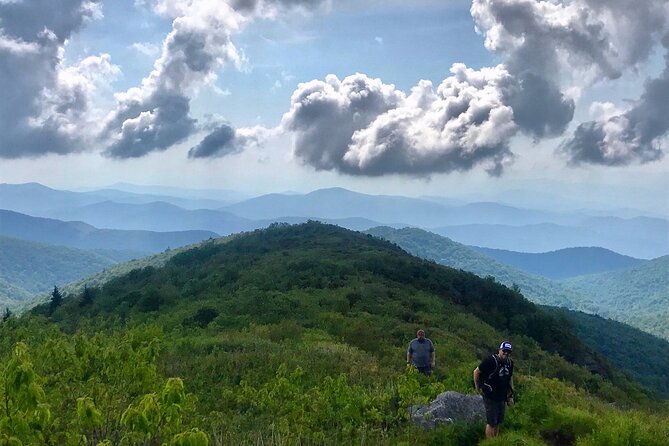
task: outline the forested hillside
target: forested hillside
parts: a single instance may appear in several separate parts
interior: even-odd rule
[[[663,338],[669,341],[669,256],[664,256],[646,262],[638,266],[622,270],[565,279],[563,283],[576,291],[589,297],[597,308],[598,313],[626,323]]]
[[[61,246],[48,245],[0,236],[0,283],[6,283],[6,287],[0,286],[0,301],[12,306],[29,298],[33,294],[52,289],[55,284],[74,281],[99,271],[118,262],[105,255]]]
[[[395,229],[388,227],[378,227],[370,229],[366,232],[397,244],[410,253],[422,258],[433,260],[443,265],[471,272],[482,277],[491,276],[501,283],[510,287],[518,286],[523,295],[534,302],[548,305],[593,310],[587,298],[583,295],[548,279],[530,274],[499,262],[492,258],[476,251],[470,247],[453,241],[448,238],[417,228],[409,228]]]
[[[666,361],[669,356],[669,342],[623,323],[593,315],[561,308],[544,307],[545,310],[563,316],[569,320],[580,339],[593,349],[603,355],[616,367],[627,372],[637,381],[658,391],[665,398],[669,398],[669,369],[666,365]]]
[[[627,438],[641,445],[663,446],[669,433],[669,407],[651,392],[631,382],[578,339],[565,319],[549,315],[520,295],[494,281],[413,257],[399,248],[374,237],[314,222],[296,226],[277,225],[221,243],[209,242],[174,255],[162,267],[140,268],[56,306],[44,304],[20,319],[0,323],[0,356],[6,379],[0,391],[7,410],[0,412],[0,434],[30,444],[143,444],[202,445],[245,444],[426,444],[473,445],[483,441],[482,423],[448,425],[428,432],[412,426],[406,409],[447,389],[471,393],[471,370],[505,338],[515,342],[517,405],[509,412],[500,441],[486,444],[542,444],[560,437],[584,445],[610,445],[613,439]],[[404,352],[417,327],[424,327],[437,348],[437,368],[429,381],[404,368]]]

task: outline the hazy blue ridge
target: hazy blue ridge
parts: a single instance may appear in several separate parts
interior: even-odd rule
[[[144,230],[160,232],[198,230],[206,230],[222,234],[228,234],[252,229],[256,226],[255,222],[235,215],[228,212],[208,209],[189,210],[164,202],[139,203],[134,204],[106,201],[68,210],[53,216],[63,219],[84,221],[94,226],[113,229],[130,230]]]
[[[586,247],[568,248],[542,253],[529,253],[473,246],[470,248],[495,259],[502,263],[518,268],[529,273],[539,275],[553,279],[561,279],[571,277],[627,268],[640,265],[644,260],[622,255],[607,249],[598,247]]]
[[[113,189],[102,189],[84,192],[70,191],[53,189],[38,183],[12,184],[2,183],[0,187],[0,209],[5,209],[36,216],[58,218],[65,212],[85,206],[106,201],[114,201],[119,203],[138,204],[162,201],[187,209],[196,209],[220,207],[235,201],[226,199],[218,200],[209,198],[205,195],[188,197],[184,190],[184,197],[139,192],[142,188],[138,188],[136,192]],[[174,192],[179,191],[175,187]]]
[[[215,233],[210,231],[188,231],[158,232],[135,230],[129,231],[106,229],[99,229],[91,225],[81,222],[63,221],[52,219],[33,217],[15,212],[0,209],[0,235],[48,244],[61,245],[85,249],[104,249],[158,252],[170,247],[177,247],[219,236]]]
[[[502,224],[473,224],[432,227],[431,231],[467,245],[534,253],[553,251],[569,247],[599,246],[624,255],[642,259],[650,259],[669,254],[669,221],[658,218],[640,217],[629,219],[613,217],[590,217],[578,225],[564,225],[549,223],[522,225]]]
[[[395,229],[387,227],[376,227],[365,232],[388,240],[395,243],[412,254],[422,258],[433,260],[444,265],[474,273],[482,277],[493,276],[499,282],[508,286],[518,285],[524,296],[534,302],[550,305],[581,309],[592,312],[592,307],[585,295],[577,293],[560,284],[545,278],[532,275],[507,265],[501,263],[492,258],[478,252],[469,247],[433,233],[417,228],[409,228]]]
[[[370,219],[386,223],[403,222],[402,218],[410,215],[412,220],[443,221],[449,212],[447,207],[430,201],[396,196],[380,196],[363,194],[339,188],[317,190],[307,194],[301,195],[269,194],[254,198],[223,208],[223,209],[247,218],[258,219],[270,219],[285,215],[317,218],[322,219],[336,219],[358,217]]]

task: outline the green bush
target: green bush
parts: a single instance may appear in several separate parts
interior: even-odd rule
[[[571,407],[558,406],[551,408],[551,413],[541,430],[541,437],[551,444],[575,444],[577,438],[581,438],[593,432],[596,428],[597,422],[596,418],[592,413]]]
[[[480,444],[480,446],[546,446],[546,444],[541,440],[525,433],[517,432],[503,432],[497,438],[483,440]]]
[[[611,414],[600,420],[596,430],[590,435],[586,437],[578,439],[576,446],[666,446],[669,442],[669,423],[665,420],[653,419],[643,414],[631,412],[626,413]]]

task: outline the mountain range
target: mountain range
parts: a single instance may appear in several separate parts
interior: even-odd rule
[[[414,255],[452,267],[472,272],[482,277],[491,276],[501,283],[518,290],[529,299],[537,303],[585,311],[618,320],[665,339],[669,340],[669,256],[664,256],[624,269],[593,274],[581,275],[561,280],[555,280],[532,274],[502,263],[472,248],[433,233],[413,228],[396,229],[381,227],[372,229],[367,232],[391,241]],[[607,253],[603,259],[612,258]]]
[[[397,244],[411,254],[423,258],[454,268],[471,272],[481,277],[491,276],[501,283],[509,287],[518,287],[525,297],[534,302],[546,305],[558,306],[591,311],[594,309],[585,295],[578,293],[559,283],[544,277],[534,275],[500,262],[467,246],[436,234],[416,228],[407,228],[395,229],[387,227],[376,227],[365,232]]]
[[[472,395],[471,370],[504,339],[513,341],[517,405],[509,411],[502,443],[511,440],[516,444],[570,444],[609,444],[611,438],[636,438],[639,444],[658,446],[664,439],[669,410],[662,398],[667,380],[661,380],[665,358],[646,353],[663,353],[665,345],[627,353],[630,360],[639,359],[641,385],[582,340],[567,316],[555,314],[529,302],[518,292],[491,280],[409,255],[397,246],[372,236],[314,222],[293,226],[280,224],[227,239],[206,241],[173,255],[164,264],[135,269],[60,302],[42,304],[20,318],[0,323],[0,361],[20,365],[33,373],[38,403],[52,412],[48,427],[51,437],[108,439],[112,436],[144,439],[149,431],[169,442],[178,431],[206,438],[218,438],[218,444],[251,444],[259,438],[293,438],[296,444],[321,444],[326,435],[342,443],[475,445],[483,440],[482,422],[446,424],[430,431],[413,427],[406,410],[429,401],[446,390]],[[406,347],[418,327],[424,328],[435,344],[437,361],[430,380],[405,367]],[[178,418],[179,423],[160,425],[164,414]],[[158,421],[140,424],[146,412]],[[83,424],[87,409],[94,421]],[[602,319],[600,331],[612,333]]]
[[[0,208],[35,216],[55,218],[68,221],[79,220],[101,228],[155,230],[165,231],[204,230],[223,235],[264,227],[275,221],[301,222],[312,219],[335,223],[351,229],[362,230],[381,225],[397,227],[410,225],[427,229],[468,245],[535,253],[573,247],[596,246],[641,259],[650,259],[669,253],[669,221],[661,218],[642,216],[623,218],[612,216],[593,216],[596,211],[558,212],[519,208],[492,202],[456,204],[449,200],[425,199],[383,195],[368,195],[337,188],[317,190],[306,194],[271,194],[223,205],[225,201],[212,198],[214,191],[209,191],[204,198],[194,198],[192,190],[189,198],[139,194],[132,192],[109,189],[79,193],[56,190],[32,183],[24,185],[0,185]]]
[[[472,246],[471,248],[479,252],[495,259],[504,264],[512,266],[535,275],[539,275],[553,279],[559,279],[608,271],[628,268],[642,264],[646,261],[622,255],[607,249],[596,247],[564,248],[560,250],[541,253],[528,253]]]
[[[217,236],[217,234],[210,231],[195,231],[155,232],[142,230],[124,231],[109,229],[99,229],[86,223],[74,221],[66,222],[53,219],[33,217],[15,212],[0,209],[0,235],[36,242],[87,249],[131,250],[147,254],[163,250],[169,247],[181,246]]]

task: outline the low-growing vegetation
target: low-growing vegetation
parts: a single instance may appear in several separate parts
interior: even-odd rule
[[[411,257],[397,247],[369,236],[311,222],[300,226],[275,226],[221,244],[211,243],[175,255],[163,266],[138,269],[83,294],[67,298],[58,306],[44,304],[19,319],[12,317],[0,324],[0,403],[0,445],[176,445],[421,444],[464,445],[489,444],[555,445],[666,444],[669,433],[669,406],[652,392],[635,384],[584,345],[561,321],[525,300],[520,294],[493,281]],[[514,340],[518,398],[497,441],[483,441],[483,422],[457,423],[425,432],[411,423],[407,408],[427,402],[446,389],[472,393],[471,371],[504,337]],[[437,368],[429,380],[404,366],[405,347],[418,326],[425,328],[437,348]]]

